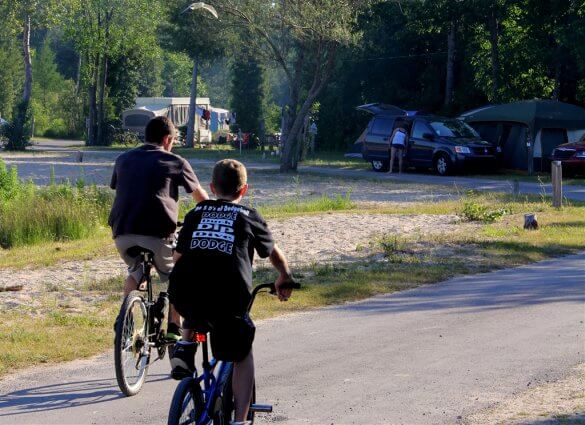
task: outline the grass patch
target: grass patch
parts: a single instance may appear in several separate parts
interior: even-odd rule
[[[104,350],[112,344],[112,324],[118,309],[113,303],[105,303],[90,309],[85,314],[71,314],[64,311],[57,311],[45,316],[31,316],[27,314],[10,312],[0,314],[0,318],[4,325],[0,331],[0,376],[18,369],[42,364],[68,361],[92,356]]]
[[[37,267],[48,266],[65,261],[80,260],[88,260],[115,255],[116,251],[112,239],[110,228],[100,227],[89,237],[84,239],[59,242],[51,242],[41,243],[30,246],[24,246],[8,249],[0,249],[0,269],[5,268],[20,269],[26,267]]]
[[[62,241],[86,238],[96,232],[100,224],[105,223],[112,199],[112,194],[107,190],[94,186],[86,188],[83,181],[78,181],[75,187],[69,184],[57,185],[53,183],[49,187],[39,188],[30,182],[24,183],[18,179],[16,167],[7,168],[0,159],[0,247],[9,248],[37,244],[43,242]]]
[[[293,199],[280,204],[272,205],[265,205],[258,208],[259,212],[266,218],[274,218],[293,215],[319,213],[327,212],[355,210],[358,205],[350,199],[351,194],[349,192],[344,195],[330,196],[324,195],[318,198],[306,201],[301,201]]]

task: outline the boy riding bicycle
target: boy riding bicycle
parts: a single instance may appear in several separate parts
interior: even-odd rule
[[[184,317],[183,328],[183,341],[191,341],[195,330],[210,329],[212,351],[217,360],[234,361],[233,388],[235,407],[235,424],[246,424],[254,381],[254,367],[252,350],[255,328],[246,311],[251,298],[252,280],[252,264],[255,250],[262,259],[268,257],[279,274],[275,284],[279,298],[287,301],[293,290],[283,287],[293,280],[285,256],[275,244],[267,225],[258,212],[239,203],[248,190],[246,169],[240,162],[228,159],[217,163],[213,170],[211,189],[218,199],[202,201],[188,213],[178,239],[175,255],[176,264],[170,278],[169,296],[178,312]],[[172,360],[174,377],[192,375],[194,368],[194,346],[186,343],[178,343]]]

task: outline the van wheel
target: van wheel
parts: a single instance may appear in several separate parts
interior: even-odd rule
[[[371,163],[373,170],[377,172],[387,172],[389,169],[389,161],[381,160],[372,160]]]
[[[435,159],[434,164],[434,168],[437,173],[442,176],[446,176],[451,174],[453,167],[452,162],[448,155],[444,153],[440,153]]]

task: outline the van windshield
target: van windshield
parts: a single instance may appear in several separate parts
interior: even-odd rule
[[[453,119],[454,120],[435,121],[431,121],[430,125],[439,136],[447,137],[468,138],[475,138],[480,137],[476,131],[471,127],[462,121]]]

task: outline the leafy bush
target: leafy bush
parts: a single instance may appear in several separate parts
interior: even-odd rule
[[[29,143],[32,129],[32,111],[30,105],[23,101],[22,101],[17,104],[13,113],[13,121],[5,126],[4,133],[7,140],[5,147],[8,150],[24,150]]]
[[[510,213],[506,208],[501,208],[493,210],[487,206],[476,201],[472,200],[469,200],[464,202],[461,214],[468,221],[477,221],[485,223],[492,223],[502,218],[505,215]]]

